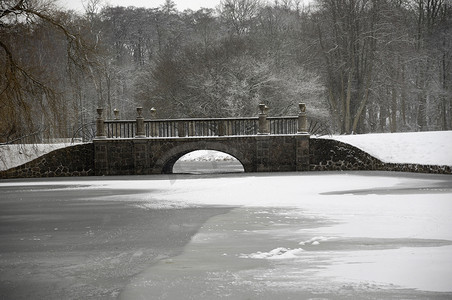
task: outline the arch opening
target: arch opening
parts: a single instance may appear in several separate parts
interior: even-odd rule
[[[186,153],[177,160],[172,167],[172,173],[187,174],[195,174],[238,173],[245,172],[245,168],[239,160],[233,156],[224,152],[213,150],[197,150]]]

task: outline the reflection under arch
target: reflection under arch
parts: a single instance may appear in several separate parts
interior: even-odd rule
[[[243,167],[243,172],[253,172],[253,167],[251,163],[242,152],[238,150],[233,147],[228,146],[219,142],[206,142],[201,144],[194,142],[192,143],[184,144],[177,146],[173,148],[167,152],[161,157],[158,160],[155,164],[152,173],[170,174],[173,173],[173,168],[176,162],[183,156],[191,152],[199,150],[209,150],[218,151],[229,155],[236,159]]]
[[[240,161],[231,155],[227,154],[227,153],[215,150],[195,150],[184,155],[177,160],[173,166],[172,173],[198,174],[229,173],[241,173],[245,171],[243,166]]]

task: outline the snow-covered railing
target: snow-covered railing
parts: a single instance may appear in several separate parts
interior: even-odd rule
[[[165,137],[200,137],[223,136],[238,136],[268,134],[289,134],[306,133],[306,114],[304,104],[300,104],[300,112],[299,116],[280,117],[268,117],[267,112],[268,108],[264,105],[260,105],[261,112],[258,117],[222,118],[161,119],[154,118],[145,120],[142,116],[142,108],[137,108],[138,115],[136,120],[103,120],[102,115],[104,109],[98,109],[97,128],[96,138],[104,138]],[[152,114],[155,115],[155,110],[151,110]],[[115,109],[116,118],[118,114]]]

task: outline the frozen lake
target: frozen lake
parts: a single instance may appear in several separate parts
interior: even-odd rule
[[[452,299],[452,176],[379,172],[223,174],[105,177],[0,181],[0,222],[0,299],[79,299],[83,298],[106,299],[276,299],[401,299]]]

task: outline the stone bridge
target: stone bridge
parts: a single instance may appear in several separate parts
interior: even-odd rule
[[[138,115],[135,120],[120,120],[115,110],[115,120],[103,120],[103,110],[98,108],[98,117],[96,121],[96,136],[92,143],[85,143],[56,150],[25,164],[0,172],[0,179],[79,176],[154,174],[171,173],[175,162],[182,156],[194,150],[215,150],[230,154],[240,162],[246,172],[313,171],[335,171],[368,170],[413,172],[422,173],[452,174],[451,166],[436,166],[430,165],[385,163],[357,148],[331,139],[310,138],[308,133],[305,106],[301,103],[299,116],[289,117],[268,117],[265,105],[260,105],[261,112],[258,117],[244,118],[192,119],[163,120],[155,118],[155,110],[151,110],[151,118],[147,121],[141,116],[142,108],[137,109]],[[314,120],[309,127],[316,131]]]
[[[96,175],[135,175],[172,173],[173,167],[177,160],[187,153],[198,150],[214,150],[226,153],[236,158],[243,166],[245,172],[307,171],[310,167],[309,156],[309,143],[310,137],[307,131],[307,125],[305,105],[300,103],[300,112],[298,116],[292,117],[280,117],[270,118],[267,114],[267,107],[261,103],[259,117],[250,118],[181,119],[169,120],[157,119],[153,117],[155,110],[151,110],[151,119],[145,120],[142,116],[142,108],[137,108],[137,120],[120,120],[115,109],[115,120],[104,120],[102,116],[103,110],[98,108],[97,129],[96,137],[93,141],[94,147],[95,171]]]

